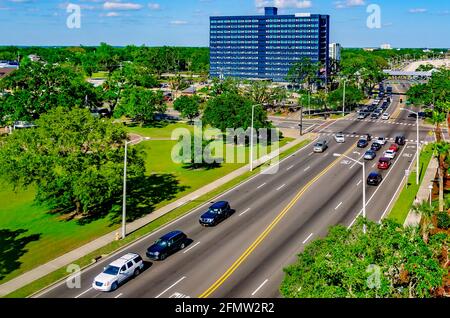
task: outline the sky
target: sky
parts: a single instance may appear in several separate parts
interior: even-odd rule
[[[255,0],[70,0],[0,0],[0,45],[29,45],[52,46],[81,45],[98,45],[101,41],[116,46],[133,45],[162,46],[198,46],[207,47],[209,43],[209,17],[225,15],[261,15],[264,6],[277,6],[280,14],[290,14],[304,12],[330,15],[331,30],[330,41],[339,43],[345,47],[378,47],[386,42],[393,47],[450,48],[450,0]],[[78,20],[77,10],[67,11],[71,3],[81,10]]]

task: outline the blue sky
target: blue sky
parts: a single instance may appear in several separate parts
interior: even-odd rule
[[[98,45],[101,41],[114,45],[125,45],[129,44],[155,46],[165,45],[188,46],[208,46],[209,36],[209,15],[248,15],[261,14],[261,8],[267,5],[279,6],[279,14],[290,14],[300,12],[327,14],[331,15],[331,41],[340,43],[345,47],[377,47],[384,43],[389,43],[394,47],[450,47],[450,1],[433,0],[243,0],[42,0],[0,0],[0,45]],[[69,15],[66,11],[69,2],[81,6],[81,29],[68,29],[66,22]],[[369,29],[366,22],[369,15],[366,11],[369,4],[377,4],[381,10],[381,29]]]

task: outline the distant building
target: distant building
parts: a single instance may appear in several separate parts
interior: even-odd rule
[[[329,58],[334,60],[339,61],[341,60],[341,50],[342,48],[340,44],[338,43],[331,43],[329,46]]]
[[[249,16],[216,16],[210,17],[210,77],[222,78],[226,77],[267,79],[277,82],[285,82],[289,70],[294,63],[304,58],[309,58],[313,62],[320,62],[329,70],[329,35],[330,19],[329,15],[324,15],[305,13],[300,13],[289,15],[278,15],[278,9],[274,7],[265,7],[265,15]]]
[[[28,58],[33,62],[37,62],[41,60],[41,58],[37,55],[33,54],[29,54],[31,55],[28,55]]]
[[[383,50],[391,50],[392,48],[390,44],[383,44],[379,47]]]

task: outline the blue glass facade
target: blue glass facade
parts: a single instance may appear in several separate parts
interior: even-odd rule
[[[310,58],[314,62],[320,61],[325,65],[328,71],[329,63],[329,15],[310,14],[278,15],[276,7],[265,8],[265,15],[259,16],[219,16],[210,17],[210,77],[228,77],[268,79],[279,82],[283,82],[292,64],[304,57]]]

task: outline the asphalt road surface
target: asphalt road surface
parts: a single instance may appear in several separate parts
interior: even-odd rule
[[[334,157],[332,153],[342,153],[360,162],[365,149],[356,148],[356,143],[360,135],[369,133],[375,137],[393,138],[398,135],[405,135],[409,143],[402,147],[390,169],[382,172],[384,182],[378,187],[367,187],[367,217],[377,222],[384,217],[405,175],[405,170],[410,168],[416,152],[416,132],[415,119],[408,118],[408,112],[400,111],[399,96],[394,95],[394,102],[387,111],[391,113],[398,112],[398,117],[389,121],[358,120],[354,118],[323,123],[315,128],[319,139],[328,139],[331,145],[322,155],[313,153],[313,143],[282,161],[274,174],[260,174],[222,195],[218,200],[228,200],[235,212],[231,217],[213,228],[205,228],[199,225],[198,218],[205,211],[206,206],[194,211],[142,239],[118,253],[98,262],[81,273],[81,288],[70,289],[63,282],[41,293],[38,297],[84,297],[88,298],[168,297],[279,297],[279,287],[283,277],[282,269],[295,261],[297,254],[311,241],[326,234],[329,227],[336,224],[351,226],[362,210],[362,185],[363,179],[361,166],[347,159]],[[137,277],[121,285],[116,291],[107,293],[91,289],[93,278],[112,260],[127,252],[138,252],[145,260],[145,251],[157,238],[176,228],[185,232],[192,241],[185,249],[174,254],[163,261],[146,262],[146,270]],[[366,174],[377,170],[375,165],[383,150],[387,149],[392,142],[388,142],[379,152],[375,160],[366,162]],[[337,144],[331,134],[342,132],[347,135],[345,144]],[[422,130],[420,140],[429,138],[426,130]]]

